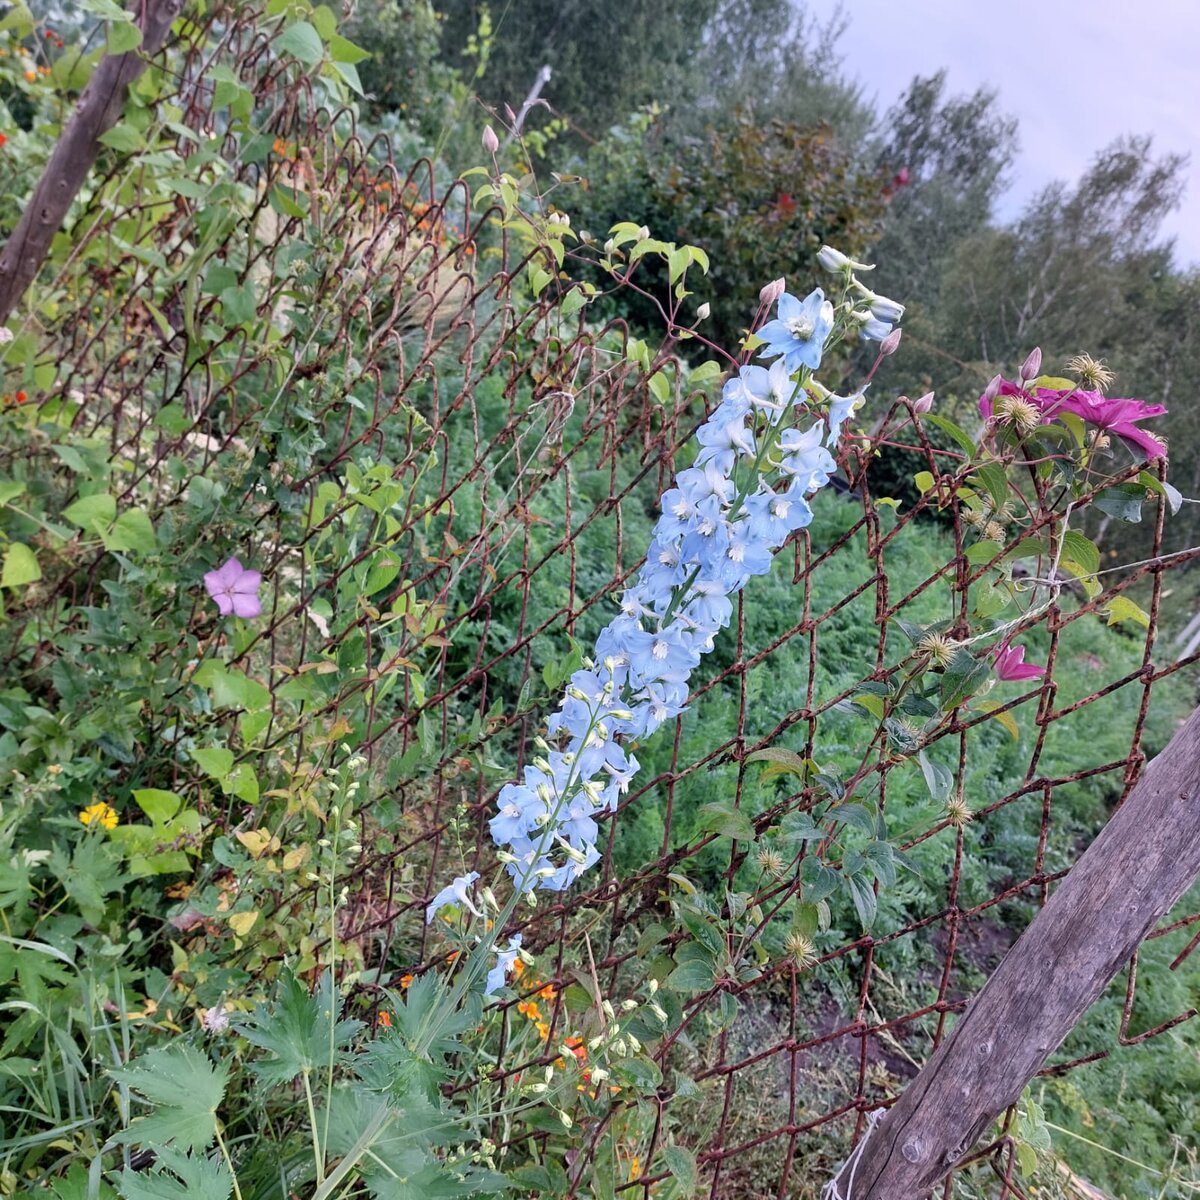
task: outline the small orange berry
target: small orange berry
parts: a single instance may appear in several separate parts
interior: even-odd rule
[[[35,82],[37,78],[37,72],[32,69],[28,69],[23,73],[28,82]]]

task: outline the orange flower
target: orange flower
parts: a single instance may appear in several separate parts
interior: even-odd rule
[[[639,1178],[641,1173],[640,1161],[639,1157],[635,1155],[632,1160],[630,1167],[630,1182]]]
[[[28,69],[23,73],[28,82],[35,82],[37,78],[37,71],[32,69]]]
[[[387,1011],[380,1011],[377,1018],[377,1025],[383,1028],[392,1028],[392,1021],[390,1015]]]
[[[414,980],[414,976],[411,974],[404,974],[400,980],[400,985],[402,989],[407,989]]]
[[[539,1020],[542,1015],[536,1003],[532,1001],[520,1001],[517,1006],[518,1012],[531,1020]]]
[[[518,978],[522,975],[525,969],[525,963],[518,957],[514,962],[512,970],[513,970],[513,975]]]
[[[540,1037],[544,1040],[548,1041],[550,1037],[551,1033],[549,1025],[545,1022],[540,1020],[536,1022],[535,1026]]]

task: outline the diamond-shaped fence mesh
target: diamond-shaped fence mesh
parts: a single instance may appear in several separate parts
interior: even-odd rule
[[[256,531],[244,551],[271,584],[269,606],[231,658],[273,694],[259,747],[297,787],[347,738],[367,756],[366,852],[353,872],[337,932],[347,964],[383,986],[451,967],[453,941],[423,907],[455,874],[497,869],[487,824],[498,789],[524,766],[581,648],[585,654],[645,552],[661,493],[682,464],[711,395],[676,381],[665,402],[652,398],[625,328],[562,315],[554,285],[530,301],[524,269],[541,251],[513,243],[462,182],[441,190],[427,161],[404,168],[381,137],[364,144],[347,112],[327,112],[270,50],[250,16],[225,13],[162,59],[178,77],[177,183],[96,178],[71,231],[72,260],[50,287],[71,287],[47,333],[57,379],[36,401],[74,439],[99,439],[121,470],[119,505],[146,505],[163,542],[213,496],[233,497]],[[1156,637],[1166,574],[1192,555],[1161,556],[1165,504],[1146,504],[1153,533],[1146,563],[1100,576],[1095,596],[1049,576],[1051,562],[1032,552],[1023,591],[1044,676],[963,705],[929,731],[916,719],[874,719],[913,648],[896,619],[966,637],[995,564],[1064,520],[1036,489],[990,559],[952,494],[964,460],[901,402],[866,410],[875,446],[843,443],[840,485],[815,499],[816,518],[736,600],[735,622],[695,676],[690,708],[637,750],[643,767],[617,811],[602,822],[602,861],[572,890],[517,909],[512,924],[536,962],[514,982],[488,1066],[464,1085],[503,1098],[605,1019],[597,997],[623,998],[674,972],[665,1031],[645,1048],[663,1074],[639,1092],[596,1089],[565,1167],[580,1192],[599,1174],[618,1196],[651,1196],[671,1175],[669,1144],[690,1146],[708,1196],[815,1196],[878,1109],[898,1095],[1112,806],[1119,804],[1190,704],[1172,679],[1198,656],[1176,661]],[[1177,1027],[1193,1010],[1143,1013],[1142,987],[1187,959],[1200,914],[1178,915],[1150,936],[1171,951],[1135,956],[1116,1028],[1065,1047],[1043,1074],[1055,1077]],[[829,923],[796,942],[795,905],[814,894],[809,859],[847,868],[837,828],[890,840],[912,866],[858,902],[877,911],[866,933],[844,888],[826,898]],[[31,601],[31,625],[52,639],[61,604],[103,610],[111,558],[91,551]],[[872,483],[877,447],[902,444],[936,483],[915,504],[881,505]],[[229,63],[254,96],[256,135],[233,136],[215,105],[209,63]],[[848,800],[872,798],[839,828],[823,786],[785,766],[801,759],[838,776]],[[192,661],[147,720],[147,742],[170,744]],[[1007,1131],[989,1146],[997,1196],[1022,1196]],[[283,874],[266,918],[304,908],[315,885]],[[1105,630],[1098,614],[1136,594],[1149,625]],[[255,826],[255,804],[240,801],[204,815],[226,832]],[[62,467],[51,446],[26,443],[22,453],[52,489]],[[499,1121],[491,1137],[526,1149],[549,1132]],[[214,650],[217,633],[198,599],[192,620],[201,659]],[[671,904],[702,894],[714,919],[680,924]],[[268,321],[266,338],[227,318],[240,305]],[[214,712],[210,727],[240,745],[236,724]],[[170,787],[187,789],[186,758],[177,754]],[[819,835],[784,838],[808,814]],[[215,878],[236,895],[234,872],[215,866]],[[774,764],[746,760],[760,750],[785,751]],[[364,1004],[381,1003],[381,990],[360,984]]]

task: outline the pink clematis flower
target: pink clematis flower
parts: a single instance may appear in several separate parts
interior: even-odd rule
[[[1038,678],[1045,673],[1046,667],[1033,664],[1024,663],[1025,648],[1021,646],[1011,646],[1006,642],[999,647],[996,653],[994,666],[998,678],[1003,681],[1023,681]]]
[[[1108,398],[1097,392],[1041,388],[1027,390],[1007,380],[999,379],[994,398],[985,393],[979,398],[980,413],[986,418],[991,418],[998,397],[1018,397],[1029,402],[1042,414],[1041,424],[1051,423],[1061,412],[1070,412],[1102,430],[1119,436],[1138,447],[1150,461],[1166,456],[1167,448],[1162,440],[1137,426],[1137,422],[1163,415],[1167,412],[1165,406],[1128,398]]]
[[[232,614],[242,618],[258,617],[263,609],[257,593],[262,581],[262,573],[244,568],[236,557],[232,557],[219,568],[204,575],[205,586],[210,596],[216,603],[221,614],[226,616]]]

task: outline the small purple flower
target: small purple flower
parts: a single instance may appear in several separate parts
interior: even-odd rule
[[[232,557],[219,568],[204,575],[205,586],[210,596],[216,603],[222,616],[233,615],[243,618],[252,618],[261,615],[262,605],[257,593],[262,581],[262,573],[244,568],[237,557]]]

